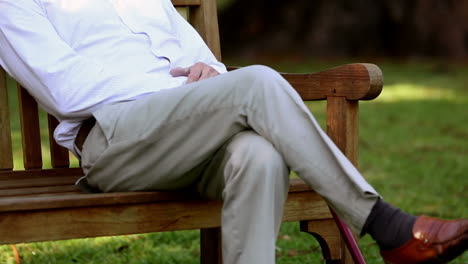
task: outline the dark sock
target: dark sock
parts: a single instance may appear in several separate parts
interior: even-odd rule
[[[412,229],[417,217],[406,213],[397,208],[394,207],[380,199],[378,199],[364,225],[362,233],[363,235],[367,233],[375,239],[381,250],[388,250],[400,247],[401,246],[412,238]]]

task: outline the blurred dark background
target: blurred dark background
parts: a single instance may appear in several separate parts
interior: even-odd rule
[[[269,56],[284,54],[301,56],[352,57],[383,57],[406,58],[433,57],[452,60],[468,60],[468,0],[297,0],[218,0],[221,39],[224,56],[250,58],[264,55]]]

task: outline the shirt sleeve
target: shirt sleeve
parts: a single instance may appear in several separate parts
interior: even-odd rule
[[[111,69],[106,69],[97,61],[80,55],[66,43],[60,37],[48,19],[43,9],[33,0],[0,0],[0,63],[8,73],[26,88],[45,110],[60,119],[77,120],[86,118],[101,105],[112,102],[129,100],[143,94],[150,93],[156,90],[177,86],[174,78],[162,76],[156,76],[144,73],[140,74],[113,74]],[[156,83],[164,83],[165,87],[154,87]]]
[[[177,21],[177,23],[175,23],[178,27],[179,38],[184,49],[188,48],[188,51],[192,57],[193,56],[196,62],[202,62],[212,67],[220,73],[226,73],[227,71],[226,67],[222,62],[218,61],[212,52],[202,38],[198,33],[178,11],[173,7],[172,9],[173,15]]]

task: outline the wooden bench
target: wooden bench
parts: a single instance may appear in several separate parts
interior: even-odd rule
[[[0,67],[0,244],[12,244],[25,242],[44,241],[153,232],[194,229],[201,229],[201,263],[221,263],[220,222],[221,202],[201,198],[194,194],[183,192],[140,192],[85,194],[80,192],[73,183],[83,174],[80,168],[70,168],[69,154],[67,150],[57,145],[52,139],[52,133],[57,124],[57,119],[48,115],[48,128],[50,141],[51,169],[43,169],[41,150],[40,128],[37,102],[18,84],[18,96],[20,109],[24,170],[14,170],[9,107],[8,108],[6,77],[5,72]],[[327,100],[327,130],[329,135],[352,162],[357,163],[358,126],[358,100],[371,100],[378,96],[382,88],[382,74],[377,66],[366,64],[350,64],[314,74],[296,74],[284,75],[298,91],[304,100]],[[328,208],[323,199],[297,178],[291,181],[289,196],[286,204],[283,221],[300,221],[301,231],[308,232],[317,238],[322,248],[323,257],[330,263],[351,263],[337,228]],[[220,50],[215,0],[173,0],[173,2],[199,32],[217,57],[220,59]]]

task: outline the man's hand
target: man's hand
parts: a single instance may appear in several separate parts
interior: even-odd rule
[[[186,76],[188,77],[187,82],[187,84],[198,81],[210,78],[220,74],[212,67],[207,65],[207,64],[200,62],[197,63],[190,67],[184,68],[179,67],[171,69],[170,73],[173,77]]]

